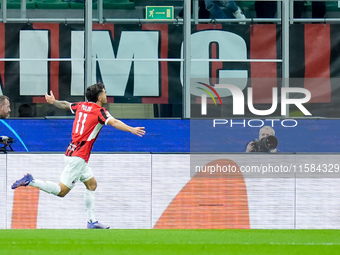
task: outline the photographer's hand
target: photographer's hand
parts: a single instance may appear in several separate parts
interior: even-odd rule
[[[255,151],[254,146],[254,142],[252,141],[253,142],[249,142],[247,146],[246,153],[254,152]]]

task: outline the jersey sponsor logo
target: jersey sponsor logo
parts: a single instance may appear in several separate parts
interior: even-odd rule
[[[74,151],[76,149],[76,145],[72,143],[70,144],[69,145],[67,150],[70,151]]]

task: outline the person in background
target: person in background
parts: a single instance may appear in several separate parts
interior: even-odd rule
[[[228,11],[232,13],[233,17],[237,19],[246,19],[246,18],[243,12],[240,7],[236,5],[235,1],[223,0],[216,1],[214,0],[205,0],[205,4],[206,8],[210,13],[210,18],[215,19],[223,19],[232,18],[227,16],[223,10],[221,9],[220,5],[223,5]],[[244,22],[238,22],[241,24],[247,24]]]
[[[10,101],[8,97],[3,95],[0,95],[0,119],[6,119],[10,117],[11,110],[10,105]]]

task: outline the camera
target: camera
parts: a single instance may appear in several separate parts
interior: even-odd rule
[[[265,137],[260,140],[258,139],[254,139],[253,142],[253,147],[256,152],[268,152],[271,150],[275,149],[278,145],[278,140],[275,136],[271,135],[266,137]]]
[[[6,151],[8,151],[7,147],[8,147],[10,151],[14,151],[13,150],[11,146],[14,141],[15,140],[11,137],[4,136],[0,136],[0,144],[4,144],[2,145],[4,146],[0,147],[0,151],[2,151],[6,153]]]
[[[9,144],[13,143],[14,139],[11,137],[4,136],[0,136],[0,144]]]

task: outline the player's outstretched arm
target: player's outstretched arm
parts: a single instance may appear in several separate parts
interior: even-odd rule
[[[50,95],[46,93],[45,96],[46,102],[50,104],[52,104],[58,108],[67,110],[70,109],[70,103],[66,101],[62,101],[56,100],[52,91],[51,89],[50,94]]]
[[[146,133],[144,129],[146,128],[144,127],[132,127],[128,125],[117,119],[113,118],[111,118],[110,120],[109,118],[108,124],[118,129],[123,131],[130,132],[133,134],[137,135],[141,137]]]

